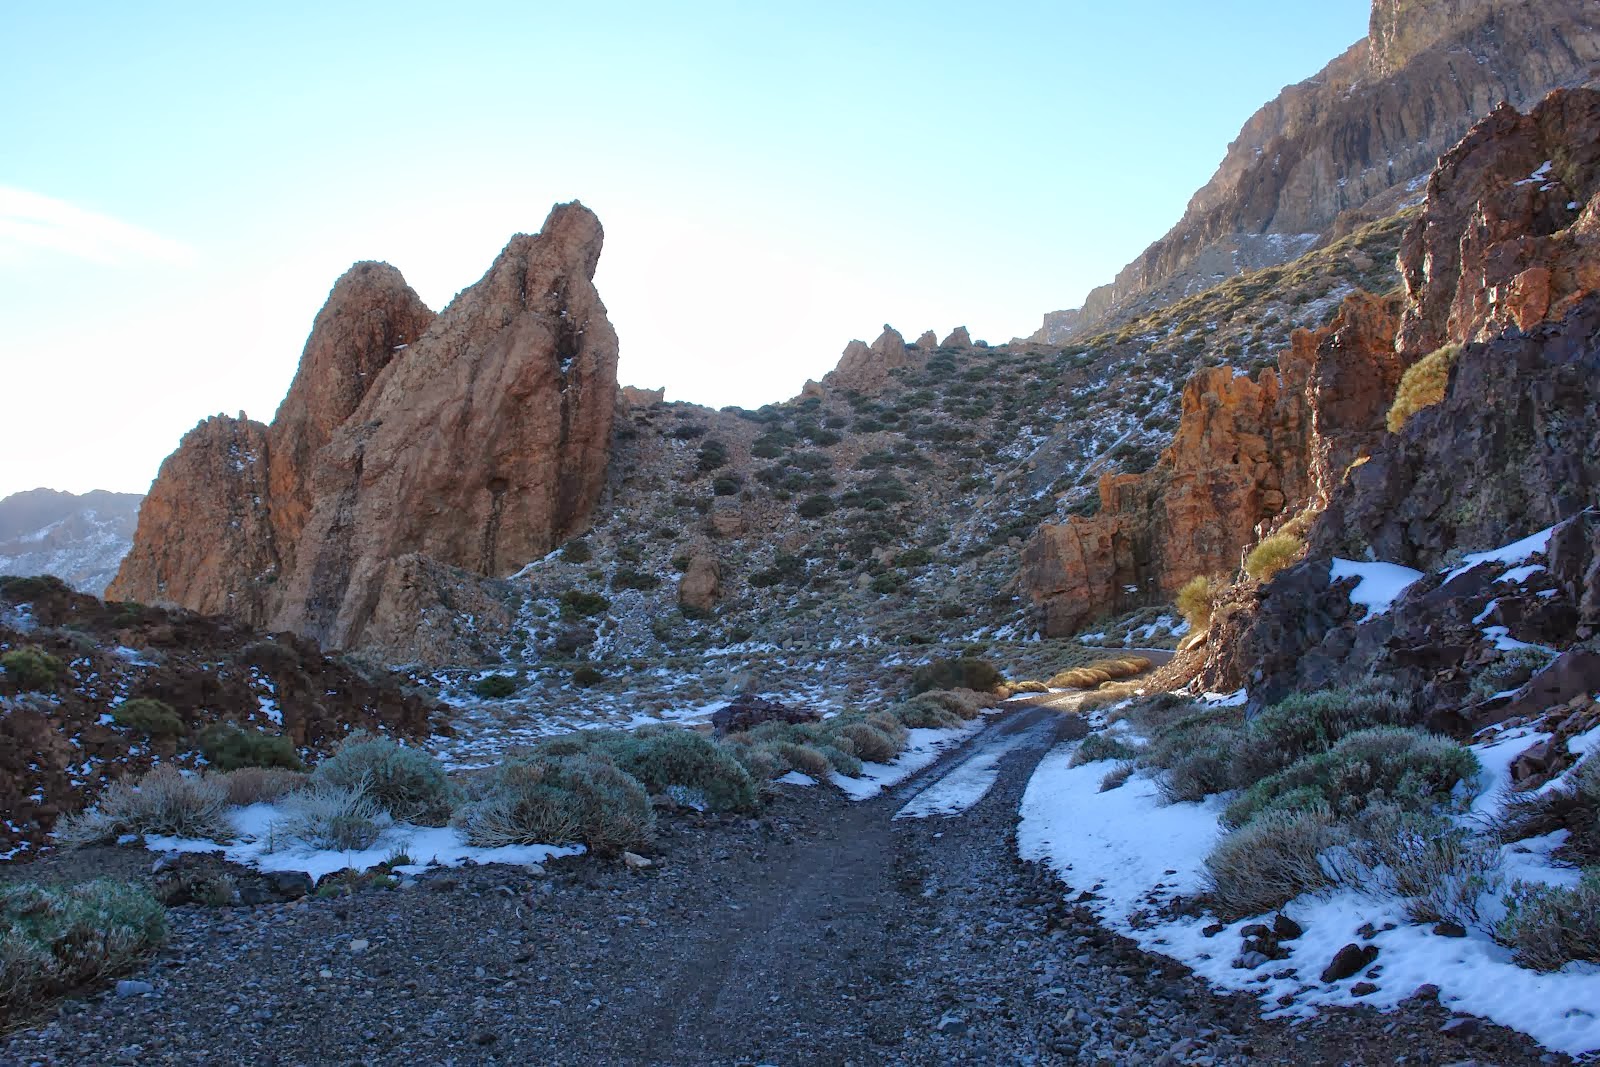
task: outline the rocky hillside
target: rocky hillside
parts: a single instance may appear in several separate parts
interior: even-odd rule
[[[1317,245],[1417,198],[1437,159],[1501,101],[1526,110],[1554,88],[1595,84],[1600,72],[1600,8],[1583,0],[1374,0],[1369,35],[1307,81],[1287,88],[1246,123],[1210,182],[1195,194],[1181,222],[1119,273],[1114,282],[1092,292],[1079,313],[1051,313],[1034,339],[1054,343],[1103,328],[1205,289],[1238,272],[1286,262]]]
[[[312,330],[295,382],[271,426],[220,416],[202,422],[163,465],[147,501],[132,551],[108,592],[112,598],[169,603],[307,635],[329,649],[373,648],[397,657],[427,657],[430,634],[418,621],[462,575],[504,576],[584,527],[603,486],[615,396],[616,338],[591,282],[603,239],[598,219],[576,203],[555,207],[540,234],[515,236],[480,282],[464,291],[436,319],[386,264],[358,264],[337,284]]]
[[[53,574],[80,591],[98,596],[105,590],[131,546],[142,495],[96,491],[79,495],[42,488],[13,494],[0,500],[0,574],[19,575]]]

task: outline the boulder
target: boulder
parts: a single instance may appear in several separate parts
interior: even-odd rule
[[[940,343],[939,347],[954,349],[968,349],[972,347],[972,340],[966,326],[958,326]]]

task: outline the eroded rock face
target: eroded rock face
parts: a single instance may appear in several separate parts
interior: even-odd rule
[[[1104,476],[1100,482],[1101,511],[1094,516],[1041,527],[1023,551],[1021,586],[1043,610],[1047,634],[1070,634],[1100,616],[1170,599],[1177,589],[1196,575],[1233,574],[1245,549],[1266,529],[1303,508],[1320,506],[1347,468],[1377,440],[1402,369],[1392,349],[1397,309],[1391,300],[1359,294],[1348,298],[1331,326],[1316,332],[1298,331],[1275,371],[1264,371],[1253,380],[1225,366],[1203,370],[1185,385],[1178,431],[1150,472]]]
[[[941,342],[939,348],[966,349],[972,347],[972,340],[968,329],[964,326],[958,326]]]
[[[689,562],[678,583],[678,601],[680,606],[690,611],[704,615],[712,611],[721,595],[721,568],[714,549],[707,541],[700,540],[690,546]]]
[[[1360,215],[1369,203],[1388,203],[1430,172],[1439,156],[1501,101],[1525,108],[1556,88],[1595,84],[1600,62],[1600,7],[1586,0],[1375,0],[1368,35],[1311,79],[1287,88],[1247,122],[1214,177],[1193,197],[1182,220],[1107,285],[1091,293],[1072,330],[1092,332],[1111,320],[1157,307],[1215,283],[1216,277],[1288,261],[1325,236],[1339,232],[1341,215]]]
[[[454,629],[435,607],[470,597],[458,576],[503,577],[583,528],[603,488],[616,401],[617,340],[592,281],[603,238],[598,218],[575,202],[554,208],[540,234],[515,236],[488,272],[436,318],[386,264],[359,264],[337,284],[309,339],[299,373],[271,428],[240,420],[210,419],[192,432],[163,466],[145,506],[133,551],[107,595],[225,613],[311,637],[328,649],[366,649],[394,658],[438,661],[472,653],[449,638]],[[474,605],[494,628],[493,598]]]
[[[869,346],[860,340],[852,340],[843,352],[837,367],[823,378],[822,389],[835,389],[870,394],[880,392],[889,381],[889,371],[912,366],[913,360],[901,334],[885,323],[882,334]]]

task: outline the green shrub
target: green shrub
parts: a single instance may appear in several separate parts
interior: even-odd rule
[[[17,648],[0,655],[0,666],[20,691],[44,691],[53,689],[64,670],[62,663],[55,657],[38,648]]]
[[[611,759],[617,768],[637,779],[650,793],[659,793],[675,787],[702,795],[708,808],[714,811],[752,810],[757,800],[757,790],[748,773],[725,747],[692,730],[664,727],[647,727],[631,732],[605,732],[593,737],[594,746]]]
[[[0,886],[0,1024],[14,1021],[23,1009],[56,994],[64,993],[125,969],[165,942],[169,932],[165,910],[147,891],[137,886],[102,879],[72,886],[46,885],[19,881]]]
[[[1193,577],[1179,589],[1175,598],[1175,607],[1195,632],[1208,629],[1217,598],[1221,591],[1222,582],[1203,575]]]
[[[149,698],[135,698],[126,701],[111,710],[109,714],[116,725],[152,738],[181,736],[185,731],[184,724],[171,706],[162,701]]]
[[[231,838],[232,828],[226,817],[227,789],[214,778],[183,774],[168,764],[148,772],[135,785],[121,780],[104,790],[91,810],[69,816],[58,826],[57,837],[69,847],[114,843],[120,837],[131,834],[172,836],[225,842]]]
[[[932,552],[924,548],[914,548],[897,553],[893,560],[894,566],[902,568],[916,568],[928,565],[934,558]]]
[[[560,786],[559,761],[544,760],[535,762],[509,762],[498,767],[487,796],[462,808],[455,819],[469,843],[478,847],[536,844],[563,845],[579,841],[583,832],[582,805],[577,794]]]
[[[960,725],[964,721],[960,715],[936,700],[927,699],[928,694],[924,694],[911,700],[896,705],[891,709],[894,715],[908,728],[946,729]]]
[[[579,686],[585,688],[598,684],[604,680],[605,676],[600,670],[591,665],[583,665],[574,670],[572,674],[573,682]]]
[[[1403,728],[1379,726],[1350,733],[1326,751],[1308,757],[1255,784],[1226,808],[1224,824],[1238,828],[1268,810],[1298,809],[1321,803],[1341,818],[1355,815],[1372,803],[1385,800],[1407,810],[1422,810],[1446,802],[1457,783],[1474,780],[1480,768],[1474,754],[1448,739]]]
[[[313,786],[323,785],[359,791],[369,797],[397,820],[431,826],[445,826],[460,797],[437,760],[422,750],[405,746],[390,738],[357,731],[343,740],[333,754],[316,765],[312,773]]]
[[[892,594],[901,588],[903,580],[900,576],[891,572],[886,572],[873,577],[869,587],[872,592],[882,595]]]
[[[298,770],[304,768],[289,738],[227,723],[219,723],[207,728],[201,735],[199,742],[202,755],[210,766],[222,771],[230,771],[246,767],[275,768]]]
[[[1306,757],[1326,750],[1348,734],[1367,727],[1408,725],[1412,719],[1409,704],[1394,693],[1386,679],[1368,680],[1354,686],[1292,695],[1248,721],[1238,740],[1233,768],[1233,785],[1246,788]]]
[[[1265,581],[1290,565],[1303,553],[1305,546],[1303,539],[1287,533],[1279,533],[1267,537],[1254,547],[1246,557],[1245,570],[1256,581]]]
[[[1399,384],[1395,398],[1386,418],[1387,427],[1391,433],[1398,433],[1411,416],[1422,409],[1439,403],[1444,399],[1451,367],[1460,352],[1460,345],[1451,344],[1423,357],[1405,371]]]
[[[1406,811],[1393,804],[1377,803],[1346,824],[1350,837],[1343,848],[1323,863],[1340,883],[1368,894],[1388,895],[1404,901],[1408,918],[1417,923],[1455,922],[1465,928],[1484,925],[1477,906],[1481,897],[1499,887],[1498,854],[1494,841],[1456,825],[1450,818],[1431,812]]]
[[[1555,971],[1574,961],[1600,963],[1600,868],[1589,868],[1584,872],[1578,885],[1570,888],[1517,882],[1505,898],[1506,915],[1497,926],[1498,938],[1512,947],[1515,963],[1539,971]]]
[[[615,588],[646,591],[653,590],[661,585],[662,580],[655,574],[630,568],[618,571],[612,580]]]
[[[561,594],[562,616],[570,618],[579,617],[590,617],[604,613],[611,607],[611,601],[601,594],[572,589]]]
[[[1233,788],[1233,756],[1240,732],[1221,723],[1158,737],[1148,753],[1151,762],[1166,769],[1157,785],[1163,797],[1170,803],[1199,801],[1210,795]]]
[[[797,506],[797,514],[804,518],[815,518],[825,515],[834,510],[835,502],[832,497],[825,494],[816,494],[804,498]]]
[[[1266,812],[1247,825],[1223,837],[1206,858],[1207,895],[1216,914],[1229,921],[1275,910],[1301,894],[1326,889],[1336,884],[1320,862],[1321,853],[1347,839],[1325,806],[1298,811],[1276,810]]]
[[[568,542],[561,548],[561,557],[564,561],[577,564],[582,564],[591,561],[593,557],[592,549],[587,541],[580,538]]]
[[[824,757],[833,770],[844,776],[853,778],[858,777],[864,772],[861,761],[854,752],[848,751],[836,744],[819,743],[815,747]]]
[[[513,675],[491,674],[474,681],[470,687],[472,694],[485,699],[503,699],[515,693],[519,687],[519,680]]]
[[[1468,698],[1474,702],[1485,700],[1501,692],[1518,689],[1552,660],[1551,654],[1539,648],[1523,647],[1503,652],[1498,659],[1482,668],[1472,679]]]
[[[823,779],[827,777],[831,767],[828,757],[819,749],[810,745],[793,742],[777,742],[770,745],[771,749],[787,768],[806,774],[814,778]]]
[[[737,475],[720,475],[713,480],[712,487],[714,496],[724,497],[736,495],[743,486],[743,478]]]
[[[1102,732],[1095,732],[1084,738],[1071,758],[1070,766],[1076,767],[1089,763],[1110,760],[1124,761],[1137,759],[1140,751],[1108,733]]]
[[[717,439],[708,439],[701,443],[697,459],[697,470],[702,473],[708,473],[726,465],[728,458],[728,451],[726,445]]]
[[[839,738],[849,740],[849,750],[862,761],[883,763],[891,761],[899,754],[900,747],[894,739],[876,727],[862,721],[846,721],[827,729],[826,734],[839,748]]]
[[[982,692],[992,691],[1003,679],[999,671],[991,662],[980,658],[966,656],[953,659],[938,660],[919,668],[914,674],[912,682],[912,693],[917,694],[937,689],[953,689],[964,688]]]

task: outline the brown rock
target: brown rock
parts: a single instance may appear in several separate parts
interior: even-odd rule
[[[926,330],[918,338],[916,344],[922,350],[927,351],[938,347],[938,340],[936,334],[930,330]]]
[[[837,389],[869,394],[881,391],[888,381],[890,371],[910,366],[912,361],[901,334],[885,323],[882,335],[870,346],[858,340],[852,340],[844,351],[835,369],[823,378],[824,389]]]
[[[939,348],[966,349],[972,347],[972,340],[966,326],[958,326],[941,342]]]
[[[703,614],[708,613],[715,607],[721,593],[721,568],[712,546],[702,541],[691,546],[689,563],[679,581],[678,590],[678,600],[680,607]]]
[[[664,402],[666,388],[648,389],[631,386],[620,386],[620,399],[623,405],[630,408],[644,408],[653,406]]]

